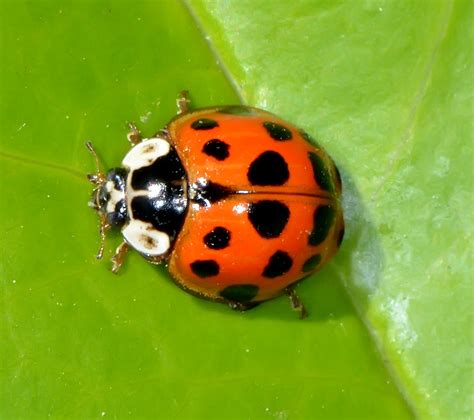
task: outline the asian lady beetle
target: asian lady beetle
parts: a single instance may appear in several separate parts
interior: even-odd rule
[[[139,130],[132,124],[128,137],[133,146],[122,161],[122,167],[109,170],[105,176],[99,169],[88,178],[95,186],[90,204],[100,215],[102,244],[98,257],[102,257],[105,234],[112,227],[120,228],[124,238],[113,258],[113,272],[117,272],[130,246],[154,264],[164,263],[176,283],[186,291],[203,298],[227,304],[233,309],[244,310],[285,293],[289,295],[292,304],[302,317],[307,313],[293,289],[297,282],[319,269],[336,253],[344,235],[344,222],[340,203],[341,181],[338,170],[329,156],[308,134],[268,112],[247,106],[222,106],[191,111],[184,91],[177,102],[179,111],[166,127],[151,138],[142,139]],[[88,147],[99,163],[91,143]]]

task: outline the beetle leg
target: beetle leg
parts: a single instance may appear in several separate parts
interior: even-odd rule
[[[189,112],[191,100],[189,98],[189,92],[186,90],[184,90],[179,93],[176,103],[177,103],[178,113],[178,115],[183,114]]]
[[[112,267],[111,271],[115,274],[117,274],[117,273],[121,267],[124,261],[125,256],[129,248],[128,244],[126,242],[122,242],[117,248],[115,253],[113,257],[111,259],[112,263]]]
[[[129,122],[128,125],[130,131],[127,135],[127,138],[129,142],[133,145],[135,145],[141,142],[142,140],[142,136],[140,131],[133,122]]]
[[[169,133],[167,128],[166,127],[159,130],[159,131],[154,134],[153,138],[158,138],[163,139],[169,142],[171,142],[170,134]]]
[[[228,306],[233,310],[239,311],[241,312],[249,310],[259,305],[261,303],[259,302],[250,302],[246,303],[238,302],[228,302]]]
[[[291,303],[292,309],[299,313],[300,319],[304,319],[308,314],[302,302],[299,298],[294,289],[290,287],[285,289],[285,291],[289,298]]]

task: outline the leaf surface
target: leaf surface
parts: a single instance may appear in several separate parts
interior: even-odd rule
[[[473,312],[474,290],[472,285],[473,177],[473,118],[474,102],[473,33],[474,3],[470,1],[305,1],[293,2],[196,0],[189,2],[245,102],[272,110],[298,123],[317,137],[338,163],[344,179],[347,232],[342,252],[327,271],[341,279],[395,374],[401,388],[418,415],[445,418],[470,418],[474,409],[472,394],[474,388],[473,355]]]
[[[393,161],[384,155],[393,150],[394,140],[377,148],[369,138],[380,138],[380,130],[404,106],[412,105],[409,87],[404,85],[398,102],[378,116],[376,101],[370,107],[361,93],[331,103],[338,93],[326,87],[317,95],[287,94],[305,80],[311,88],[308,66],[281,79],[282,61],[291,62],[291,46],[304,45],[295,38],[273,54],[267,49],[261,60],[249,51],[259,51],[259,42],[269,34],[278,39],[269,22],[280,16],[279,1],[267,12],[275,17],[265,22],[261,14],[254,14],[260,32],[247,30],[231,40],[234,29],[251,21],[250,16],[239,14],[239,2],[192,3],[190,8],[202,17],[200,29],[182,4],[176,1],[136,2],[93,0],[84,2],[32,1],[1,1],[0,122],[1,126],[0,173],[2,236],[0,265],[3,317],[1,325],[2,355],[0,412],[4,418],[29,418],[33,412],[39,418],[155,417],[166,418],[409,418],[413,415],[397,389],[363,322],[367,319],[388,351],[397,371],[407,372],[405,361],[414,351],[422,360],[422,330],[413,321],[431,322],[409,294],[409,309],[416,307],[417,318],[406,317],[418,336],[409,349],[392,319],[402,292],[401,274],[414,273],[408,262],[393,268],[386,251],[402,234],[394,224],[398,214],[414,214],[407,200],[384,221],[390,232],[381,234],[380,221],[396,195],[389,187],[397,179],[379,168]],[[148,264],[137,255],[130,255],[119,277],[109,273],[107,262],[93,258],[99,242],[96,216],[86,207],[91,188],[83,174],[93,171],[93,162],[82,144],[90,138],[108,167],[118,165],[127,149],[125,121],[135,120],[147,136],[161,128],[174,114],[176,93],[187,87],[196,106],[239,102],[232,83],[236,81],[246,101],[274,111],[315,132],[342,167],[348,191],[346,203],[350,232],[340,255],[329,268],[303,283],[299,289],[312,317],[299,322],[282,298],[244,314],[233,313],[221,305],[201,301],[182,292],[170,282],[165,271]],[[433,133],[417,123],[431,91],[427,80],[415,113],[413,129],[424,129],[422,137],[428,143]],[[327,85],[344,94],[354,77],[347,75],[343,87],[328,68]],[[393,160],[403,168],[411,167],[403,159],[425,156],[423,143],[404,141],[423,150]],[[225,74],[205,41],[209,33],[230,73]],[[440,12],[439,19],[432,22],[433,32],[439,35],[439,48],[449,49],[437,30],[451,21]],[[222,36],[227,16],[216,12],[228,3],[237,20]],[[455,234],[443,207],[439,240],[447,233]],[[426,73],[425,56],[417,57],[425,44],[420,41],[412,59]],[[455,176],[448,172],[440,181],[439,205],[445,205],[446,177]],[[421,172],[405,173],[405,183],[432,167],[428,155]],[[435,377],[432,371],[420,372],[419,363],[414,366],[415,378]],[[441,114],[453,104],[431,98]],[[358,135],[367,111],[374,124]],[[300,9],[300,23],[320,16]],[[264,56],[274,61],[275,73],[264,71]],[[108,240],[107,258],[119,241],[118,234]],[[347,285],[361,309],[357,314],[343,284]],[[411,251],[411,257],[428,262],[429,249],[418,255]],[[456,284],[451,285],[456,304],[463,304]],[[436,292],[442,298],[439,287],[422,302],[429,307]],[[238,55],[235,47],[246,40],[249,49]],[[462,83],[445,69],[441,79]],[[457,131],[465,127],[465,114],[458,114]],[[454,146],[446,139],[444,154],[450,158]],[[375,192],[382,198],[376,207],[369,199]],[[403,220],[403,232],[411,233],[409,220]],[[407,355],[395,357],[401,343]],[[427,195],[428,180],[418,188]],[[468,185],[462,185],[456,194],[467,193]],[[453,205],[462,206],[462,197],[457,195]],[[341,63],[351,62],[345,51]],[[368,79],[364,85],[371,88],[375,81]],[[397,127],[406,127],[400,115]],[[308,53],[306,64],[316,59]],[[364,272],[376,279],[372,285]],[[315,107],[326,97],[326,106]],[[401,180],[397,191],[406,191]],[[432,54],[433,63],[443,55]],[[453,267],[462,270],[461,260]],[[438,358],[444,354],[440,343]]]

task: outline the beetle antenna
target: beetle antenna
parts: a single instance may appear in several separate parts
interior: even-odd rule
[[[106,236],[107,231],[111,228],[111,225],[107,222],[107,218],[105,214],[101,214],[100,219],[100,227],[99,231],[101,240],[101,244],[97,254],[96,257],[98,259],[102,259],[104,253]]]
[[[102,184],[105,180],[105,178],[104,174],[101,170],[101,164],[97,153],[95,149],[90,141],[87,141],[85,144],[86,147],[94,157],[96,166],[96,173],[94,174],[88,174],[87,176],[89,181],[93,184],[98,185]]]

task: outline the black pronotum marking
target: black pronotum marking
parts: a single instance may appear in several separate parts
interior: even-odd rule
[[[220,161],[222,161],[229,157],[229,148],[230,146],[226,143],[218,139],[212,139],[205,143],[203,147],[202,152]]]
[[[273,200],[264,200],[254,203],[250,203],[248,211],[248,216],[251,223],[260,236],[267,239],[279,237],[284,229],[289,219],[290,211],[286,205],[279,201]]]
[[[313,152],[309,152],[308,154],[313,170],[314,179],[319,186],[325,191],[332,192],[334,189],[330,173],[322,158],[317,154]]]
[[[220,226],[215,228],[204,236],[204,242],[207,247],[213,249],[218,250],[223,249],[229,246],[230,239],[232,234],[225,228]]]
[[[113,226],[122,226],[125,222],[127,218],[127,209],[126,204],[124,199],[120,199],[116,204],[114,210],[114,212],[110,213],[107,214],[107,219],[109,223]]]
[[[191,269],[195,275],[201,278],[213,277],[219,274],[220,268],[217,262],[213,260],[197,260],[190,264]]]
[[[263,123],[263,125],[269,134],[272,138],[273,139],[279,141],[284,141],[292,139],[292,135],[291,131],[287,128],[277,123],[273,122],[268,122],[268,121]]]
[[[219,126],[218,122],[214,120],[206,118],[200,118],[202,119],[195,120],[191,125],[191,127],[195,130],[209,130]]]
[[[309,272],[313,271],[319,264],[320,263],[322,258],[320,254],[316,254],[307,259],[304,263],[302,269],[302,271],[306,273]]]
[[[251,116],[256,114],[255,110],[252,108],[241,105],[233,105],[229,106],[226,106],[218,110],[219,113],[224,114],[234,115],[241,116]]]
[[[131,204],[132,215],[136,219],[152,224],[154,228],[169,235],[171,242],[176,238],[184,222],[186,206],[186,198],[172,198],[184,192],[181,190],[173,191],[180,188],[170,186],[164,194],[159,197],[151,198],[147,196],[137,196],[132,199]]]
[[[156,159],[151,165],[135,170],[132,175],[131,185],[134,190],[149,190],[150,186],[157,183],[157,181],[168,183],[172,183],[173,181],[184,180],[186,175],[182,164],[175,150],[173,148],[169,153]]]
[[[124,168],[115,168],[110,170],[109,170],[107,174],[107,181],[112,181],[115,189],[119,191],[124,191],[126,182],[127,172]]]
[[[282,156],[278,153],[274,151],[266,151],[257,157],[250,165],[247,176],[252,185],[267,186],[280,186],[289,180],[289,174],[288,165]]]
[[[334,222],[335,216],[335,212],[334,208],[328,205],[320,205],[315,211],[313,215],[313,229],[308,238],[308,244],[312,246],[317,246],[326,239],[328,233]]]
[[[186,175],[183,167],[175,151],[171,150],[168,154],[157,158],[151,165],[135,170],[132,174],[131,185],[134,190],[143,191],[143,195],[139,195],[133,198],[131,202],[132,217],[152,224],[155,229],[167,233],[170,237],[171,242],[175,239],[181,228],[184,222],[187,205],[187,197],[185,193]]]
[[[239,302],[248,302],[255,298],[259,291],[259,287],[255,285],[251,284],[241,284],[235,285],[228,286],[219,292],[220,296],[230,301]]]
[[[288,272],[291,269],[293,262],[292,258],[290,257],[288,253],[279,250],[272,255],[269,260],[267,265],[263,271],[262,276],[269,278],[273,278],[281,276]]]

